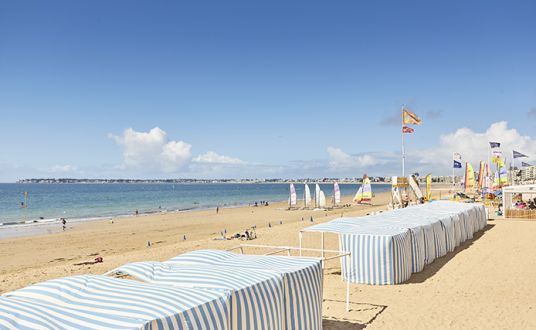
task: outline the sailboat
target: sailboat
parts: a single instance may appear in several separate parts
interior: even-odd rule
[[[475,183],[474,171],[472,166],[470,163],[466,162],[465,180],[464,181],[465,192],[472,192],[474,191]]]
[[[336,181],[334,184],[333,202],[334,207],[335,206],[340,204],[341,202],[341,194],[339,185]]]
[[[316,208],[320,207],[320,194],[321,190],[318,184],[316,184],[315,187],[315,206]]]
[[[294,186],[295,185],[291,183],[289,189],[289,207],[291,208],[296,206],[297,204],[297,198],[296,191]]]
[[[478,179],[477,186],[478,184],[478,189],[482,195],[489,193],[489,188],[491,188],[491,186],[490,182],[491,182],[488,164],[484,161],[480,162]]]
[[[325,208],[326,206],[326,200],[324,192],[321,190],[320,189],[319,198],[319,205],[318,203],[319,208]]]
[[[366,202],[371,202],[372,195],[372,191],[371,187],[370,180],[366,174],[363,177],[362,184],[358,190],[354,198],[354,201],[361,204],[361,203]]]
[[[311,193],[308,185],[305,182],[304,189],[304,208],[308,208],[311,206],[311,202],[312,198],[311,197]]]

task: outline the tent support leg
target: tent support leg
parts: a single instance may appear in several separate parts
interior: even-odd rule
[[[346,312],[349,312],[350,308],[349,306],[350,292],[350,269],[351,259],[350,261],[351,254],[345,257],[346,259],[346,269],[347,267],[346,278],[347,282],[346,289]]]
[[[325,257],[324,248],[324,232],[321,232],[321,257],[323,258]]]

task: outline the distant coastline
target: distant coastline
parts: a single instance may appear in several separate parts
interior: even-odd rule
[[[260,184],[264,183],[271,184],[288,184],[292,183],[301,184],[307,183],[312,184],[325,184],[338,182],[340,184],[362,184],[362,178],[310,178],[288,179],[275,178],[269,179],[187,179],[183,178],[175,179],[87,179],[65,178],[34,178],[17,180],[15,183],[20,184],[216,184],[220,183],[243,184]],[[371,176],[370,179],[372,184],[387,184],[391,183],[391,176]],[[432,178],[434,183],[450,183],[452,179],[450,176],[433,176]],[[418,179],[423,183],[424,176]],[[460,177],[456,176],[456,180],[460,182]]]

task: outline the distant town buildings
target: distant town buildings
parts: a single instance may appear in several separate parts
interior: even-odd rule
[[[37,184],[154,184],[158,183],[177,184],[210,183],[242,183],[244,184],[253,183],[331,183],[338,182],[342,184],[347,183],[362,183],[362,177],[348,177],[346,178],[321,178],[323,179],[313,178],[285,179],[280,178],[262,179],[187,179],[183,178],[175,179],[86,179],[64,178],[35,178],[18,180],[17,183],[26,184],[30,183]],[[391,184],[391,177],[376,176],[372,176],[368,178],[374,183],[380,183]],[[435,183],[452,183],[452,177],[448,176],[434,176],[431,180]],[[424,182],[424,177],[419,177],[420,182]],[[456,176],[457,183],[462,179]]]

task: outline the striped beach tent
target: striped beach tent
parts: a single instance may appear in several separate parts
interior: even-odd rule
[[[387,228],[391,227],[401,229],[409,229],[411,238],[412,258],[412,272],[418,272],[422,271],[427,261],[427,252],[425,228],[421,225],[409,224],[402,226],[397,221],[386,221],[378,222],[377,219],[366,217],[359,218],[345,217],[334,219],[333,223],[342,223],[351,224],[357,226],[370,226],[378,228]]]
[[[341,260],[343,278],[355,283],[372,284],[399,284],[409,279],[412,272],[412,257],[411,234],[409,230],[397,227],[392,227],[365,225],[357,225],[353,223],[332,221],[305,228],[304,231],[311,232],[329,232],[339,234],[340,249],[351,253],[350,271],[346,269],[346,257]]]
[[[473,237],[475,232],[484,228],[487,221],[485,209],[482,204],[447,202],[440,201],[422,205],[418,205],[362,217],[347,218],[339,218],[329,222],[306,228],[302,231],[332,232],[339,234],[341,248],[352,253],[352,260],[350,280],[369,284],[399,284],[402,278],[408,279],[407,266],[396,268],[406,260],[411,260],[411,272],[417,272],[423,269],[425,264],[428,264],[452,251],[464,241]],[[410,250],[411,259],[402,258],[400,246],[406,242],[398,236],[405,231],[409,232],[411,246]],[[394,269],[394,276],[387,276],[381,277],[377,272],[384,272],[385,267]],[[391,257],[397,255],[395,259],[384,257],[385,251],[392,251]],[[343,276],[345,276],[345,263],[342,262]],[[391,241],[396,242],[389,247]],[[397,242],[393,237],[399,238]],[[395,274],[399,271],[401,275]]]
[[[229,291],[214,291],[186,288],[175,288],[155,285],[129,280],[112,278],[104,276],[84,275],[56,279],[36,284],[5,294],[4,297],[22,302],[33,303],[66,310],[106,316],[105,321],[113,318],[133,320],[138,329],[229,329],[229,307],[230,295]],[[85,324],[81,318],[78,329],[85,329]],[[101,329],[107,329],[104,325]],[[71,321],[76,322],[76,318]]]
[[[148,325],[145,321],[135,318],[109,315],[109,313],[101,313],[93,311],[88,312],[61,306],[24,300],[13,298],[0,297],[0,329],[5,330],[33,330],[56,329],[92,329],[96,330],[107,329],[148,329]]]
[[[284,280],[282,275],[277,272],[272,271],[245,269],[234,267],[210,265],[182,265],[150,261],[130,263],[114,269],[109,273],[118,274],[125,274],[149,283],[178,287],[184,287],[211,290],[229,290],[231,294],[231,319],[232,329],[283,329],[283,314]]]
[[[225,266],[237,269],[264,270],[275,271],[283,276],[285,288],[284,303],[284,328],[289,329],[322,329],[322,323],[323,272],[320,258],[273,256],[245,255],[227,251],[217,250],[198,250],[182,254],[165,262],[182,265],[195,264]]]

